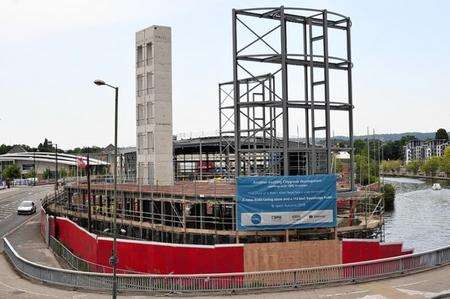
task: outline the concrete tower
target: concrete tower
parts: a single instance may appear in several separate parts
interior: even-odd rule
[[[172,185],[174,180],[173,175],[173,152],[172,129],[172,88],[171,53],[171,27],[155,26],[136,32],[136,91],[137,153],[137,178],[140,183],[154,185]]]

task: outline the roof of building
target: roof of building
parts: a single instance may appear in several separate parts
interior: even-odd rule
[[[55,163],[56,159],[54,152],[25,152],[11,153],[7,152],[9,153],[0,156],[0,161],[19,161],[42,162]],[[70,165],[74,166],[77,165],[77,159],[81,158],[86,162],[87,158],[83,156],[72,155],[70,154],[58,153],[58,164]],[[109,163],[96,159],[90,158],[89,161],[90,165],[94,166],[105,165],[109,165]]]
[[[339,151],[337,155],[336,154],[336,159],[346,160],[350,159],[351,156],[349,155],[351,154],[345,151]]]
[[[8,155],[10,153],[22,153],[27,151],[20,145],[15,145],[8,151]]]

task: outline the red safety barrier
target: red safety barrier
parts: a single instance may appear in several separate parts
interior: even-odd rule
[[[64,218],[59,218],[59,216],[56,220],[55,237],[77,256],[83,259],[93,263],[97,263],[97,240],[95,235],[88,232],[71,221]]]
[[[412,249],[407,250],[403,250],[403,243],[381,243],[377,240],[357,239],[344,239],[342,242],[342,263],[351,263],[393,257],[412,253]]]
[[[118,268],[122,270],[127,270],[146,273],[163,274],[183,274],[206,273],[223,273],[244,272],[244,248],[242,244],[235,244],[212,246],[196,245],[174,244],[144,241],[129,240],[119,239],[117,243],[118,257],[119,261]],[[63,218],[57,218],[56,225],[56,238],[77,256],[95,264],[109,267],[109,261],[112,251],[112,238],[97,237],[95,234],[91,234],[70,220]]]
[[[244,246],[240,244],[232,244],[211,246],[176,244],[132,240],[118,239],[117,244],[119,264],[118,269],[145,273],[162,274],[228,273],[244,272]],[[51,225],[53,217],[50,217],[50,234],[54,236],[77,256],[94,264],[109,267],[109,261],[112,251],[112,239],[91,234],[73,222],[65,218],[56,218],[55,225]],[[393,257],[412,253],[412,250],[403,250],[401,243],[380,243],[376,240],[358,239],[343,239],[342,244],[342,263],[351,263]],[[367,272],[374,273],[378,272],[377,265],[355,269],[346,269],[346,275],[355,275],[362,278]],[[392,267],[397,267],[394,262]]]

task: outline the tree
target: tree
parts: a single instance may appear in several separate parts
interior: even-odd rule
[[[336,169],[337,173],[341,173],[343,171],[344,167],[342,160],[338,159],[337,158],[336,165]]]
[[[368,164],[367,155],[357,155],[355,156],[356,168],[356,176],[355,180],[360,181],[363,185],[367,185],[368,181]],[[373,159],[369,159],[370,163],[369,162],[370,168],[370,183],[375,183],[378,179],[378,166]]]
[[[393,160],[389,161],[382,161],[381,166],[382,171],[385,172],[396,172],[400,170],[401,166],[401,162],[398,160]]]
[[[441,159],[441,163],[440,167],[442,171],[446,173],[447,177],[449,177],[450,175],[450,147],[447,147],[445,150],[443,155]]]
[[[447,131],[443,128],[441,128],[437,130],[435,135],[435,139],[439,139],[443,140],[448,141],[449,137]]]
[[[438,170],[441,164],[441,160],[440,157],[434,156],[433,156],[428,159],[425,162],[422,166],[422,171],[426,173],[428,175],[434,176]]]
[[[25,176],[27,178],[35,178],[36,176],[36,174],[34,170],[32,170],[28,172]]]
[[[407,171],[414,173],[412,174],[417,174],[419,170],[422,166],[422,161],[418,160],[412,160],[406,164],[406,167]]]
[[[402,147],[404,146],[411,141],[417,138],[413,135],[406,135],[401,138],[399,142],[400,142],[400,146]]]
[[[21,170],[18,165],[14,164],[10,164],[12,165],[9,165],[4,169],[2,173],[2,177],[7,181],[11,181],[13,180],[21,177]]]
[[[361,154],[363,151],[367,146],[365,141],[361,139],[359,139],[354,141],[354,145],[355,155]]]
[[[381,164],[381,169],[384,173],[389,172],[392,170],[389,161],[382,161]]]
[[[52,177],[50,169],[46,168],[43,173],[44,180],[45,179],[50,179]]]
[[[4,144],[1,144],[0,147],[0,155],[5,154],[12,148],[12,146]]]
[[[405,135],[407,136],[403,136],[400,140],[386,142],[383,146],[383,155],[385,160],[404,160],[404,148],[403,148],[406,144],[415,139],[415,135]]]
[[[383,144],[383,158],[386,160],[398,160],[403,158],[403,148],[400,144],[400,141],[396,140],[398,141],[389,141]]]
[[[66,169],[62,168],[64,169],[61,169],[60,173],[59,171],[59,175],[62,179],[63,178],[67,177],[68,173],[67,173]]]
[[[385,184],[382,188],[382,192],[384,197],[385,205],[385,210],[388,211],[392,211],[394,208],[395,193],[395,189],[393,185],[389,184]]]

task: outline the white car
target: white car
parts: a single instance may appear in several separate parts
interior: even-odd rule
[[[34,202],[32,201],[22,201],[17,210],[17,214],[19,215],[24,214],[34,214],[36,211],[36,206]]]

